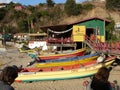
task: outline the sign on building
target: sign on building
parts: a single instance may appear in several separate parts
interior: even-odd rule
[[[76,42],[81,42],[85,40],[86,28],[85,26],[81,26],[75,25],[74,24],[72,33],[73,41]]]

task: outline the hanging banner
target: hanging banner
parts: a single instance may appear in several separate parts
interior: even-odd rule
[[[70,29],[62,31],[58,31],[60,32],[49,29],[47,30],[49,31],[56,34],[66,33],[72,30],[72,28],[70,28]]]
[[[85,40],[86,28],[87,27],[83,26],[74,25],[73,28],[72,34],[73,38],[73,41],[76,42],[81,42]]]

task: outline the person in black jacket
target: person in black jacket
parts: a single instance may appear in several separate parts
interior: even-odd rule
[[[93,77],[92,79],[91,86],[92,90],[111,90],[112,87],[111,86],[108,80],[110,71],[109,69],[105,67],[101,67],[98,71]]]
[[[6,67],[1,71],[0,76],[0,90],[14,90],[14,89],[11,85],[18,76],[18,71],[16,67],[12,66],[8,66]]]

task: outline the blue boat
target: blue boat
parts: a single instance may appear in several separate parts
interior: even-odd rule
[[[96,56],[99,56],[101,54],[99,53],[93,53],[95,54],[90,54],[82,56],[78,56],[67,58],[62,58],[50,60],[42,60],[42,59],[37,62],[43,63],[47,63],[56,62],[64,62],[69,61],[73,61],[77,60],[75,61],[82,59],[88,58]]]

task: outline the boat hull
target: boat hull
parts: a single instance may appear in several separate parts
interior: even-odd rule
[[[96,60],[98,58],[98,54],[96,55],[95,53],[94,55],[88,58],[85,58],[71,61],[61,62],[57,62],[43,63],[38,63],[37,62],[36,67],[40,67],[38,68],[42,67],[40,68],[45,67],[49,67],[62,66],[72,65],[79,64],[83,64],[90,61]]]
[[[95,54],[90,54],[81,56],[77,56],[68,58],[63,58],[50,60],[40,60],[40,63],[44,62],[42,63],[46,62],[45,63],[58,62],[63,62],[72,61],[76,61],[82,59],[80,60],[87,58],[89,58],[95,56],[100,55],[100,53],[93,53]]]
[[[87,49],[84,48],[82,49],[76,50],[70,53],[58,54],[52,54],[46,55],[42,55],[36,56],[42,60],[48,60],[62,58],[67,58],[77,56],[83,56],[85,54],[85,50]]]
[[[33,68],[23,68],[19,71],[22,72],[42,72],[55,71],[65,70],[76,69],[83,67],[84,67],[96,64],[96,60],[94,60],[92,61],[86,62],[82,64],[69,65],[65,66],[59,66],[53,67],[49,67],[45,68],[47,67],[43,68],[35,68],[37,67]],[[113,60],[117,57],[112,56],[114,57],[109,57],[104,60],[106,61]]]
[[[96,65],[85,67],[77,69],[67,70],[56,71],[50,72],[29,72],[19,73],[19,74],[15,81],[18,82],[26,82],[37,81],[52,80],[61,80],[70,79],[81,78],[91,76],[95,74],[98,70],[100,68],[104,65],[102,64],[96,64]],[[104,66],[109,66],[116,60],[112,60],[110,61],[106,62],[105,61]]]

